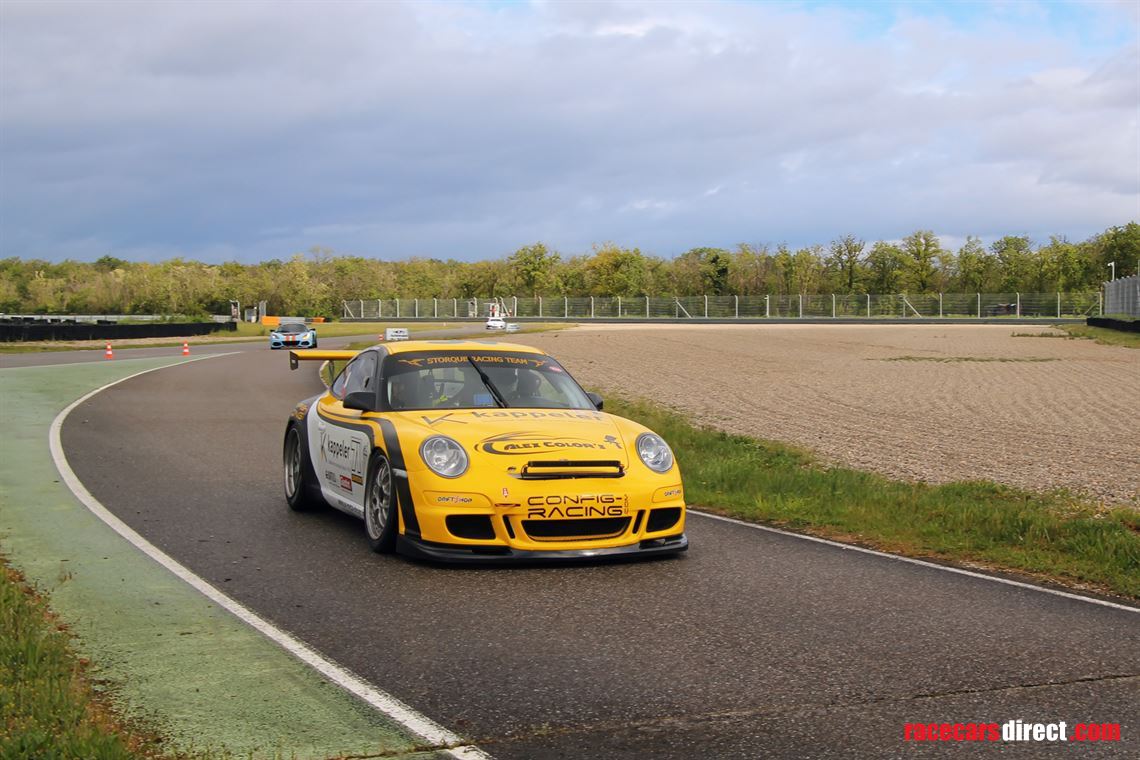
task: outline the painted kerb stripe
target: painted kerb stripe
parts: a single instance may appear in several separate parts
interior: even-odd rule
[[[153,545],[105,508],[84,486],[69,466],[61,444],[61,428],[69,413],[90,398],[110,387],[134,378],[166,367],[158,367],[138,372],[105,385],[77,399],[57,415],[51,424],[49,441],[52,458],[64,482],[77,498],[96,516],[141,551],[214,602],[277,644],[326,678],[367,703],[419,738],[461,760],[490,760],[491,756],[474,746],[466,744],[462,738],[346,669],[330,660],[291,635],[275,626],[222,592]],[[235,352],[200,357],[168,366],[178,366],[190,362],[231,355]]]
[[[701,511],[690,508],[687,512],[695,515],[794,538],[826,545],[844,550],[853,551],[942,571],[1003,584],[1015,587],[1139,614],[1139,608],[1023,582],[912,558],[897,555],[785,530]]]

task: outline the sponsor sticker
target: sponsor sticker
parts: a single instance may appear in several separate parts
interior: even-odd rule
[[[564,436],[552,436],[537,432],[527,432],[523,431],[502,434],[484,439],[475,445],[476,450],[498,455],[527,455],[545,451],[566,451],[573,450],[598,452],[618,450],[622,448],[614,436],[606,436],[602,441]]]
[[[628,516],[628,496],[616,494],[571,494],[565,495],[550,494],[530,497],[526,500],[527,519],[566,519]]]

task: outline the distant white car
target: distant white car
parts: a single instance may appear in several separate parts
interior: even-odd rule
[[[512,332],[517,332],[521,329],[518,323],[507,323],[505,327],[505,331],[509,333]]]
[[[505,331],[506,327],[506,324],[504,319],[500,317],[491,317],[486,320],[485,329],[488,330],[498,330]]]

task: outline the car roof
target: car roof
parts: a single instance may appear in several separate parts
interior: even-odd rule
[[[388,342],[381,344],[392,354],[411,352],[424,352],[439,351],[443,352],[466,351],[506,351],[546,355],[545,351],[532,347],[519,344],[487,340],[408,340],[410,341]]]

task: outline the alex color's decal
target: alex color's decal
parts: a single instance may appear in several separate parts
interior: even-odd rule
[[[553,436],[531,431],[519,431],[521,432],[506,433],[487,438],[475,444],[476,450],[499,455],[529,455],[540,451],[571,450],[607,451],[621,448],[614,436],[608,435],[601,441],[589,441],[584,439],[561,436]]]

